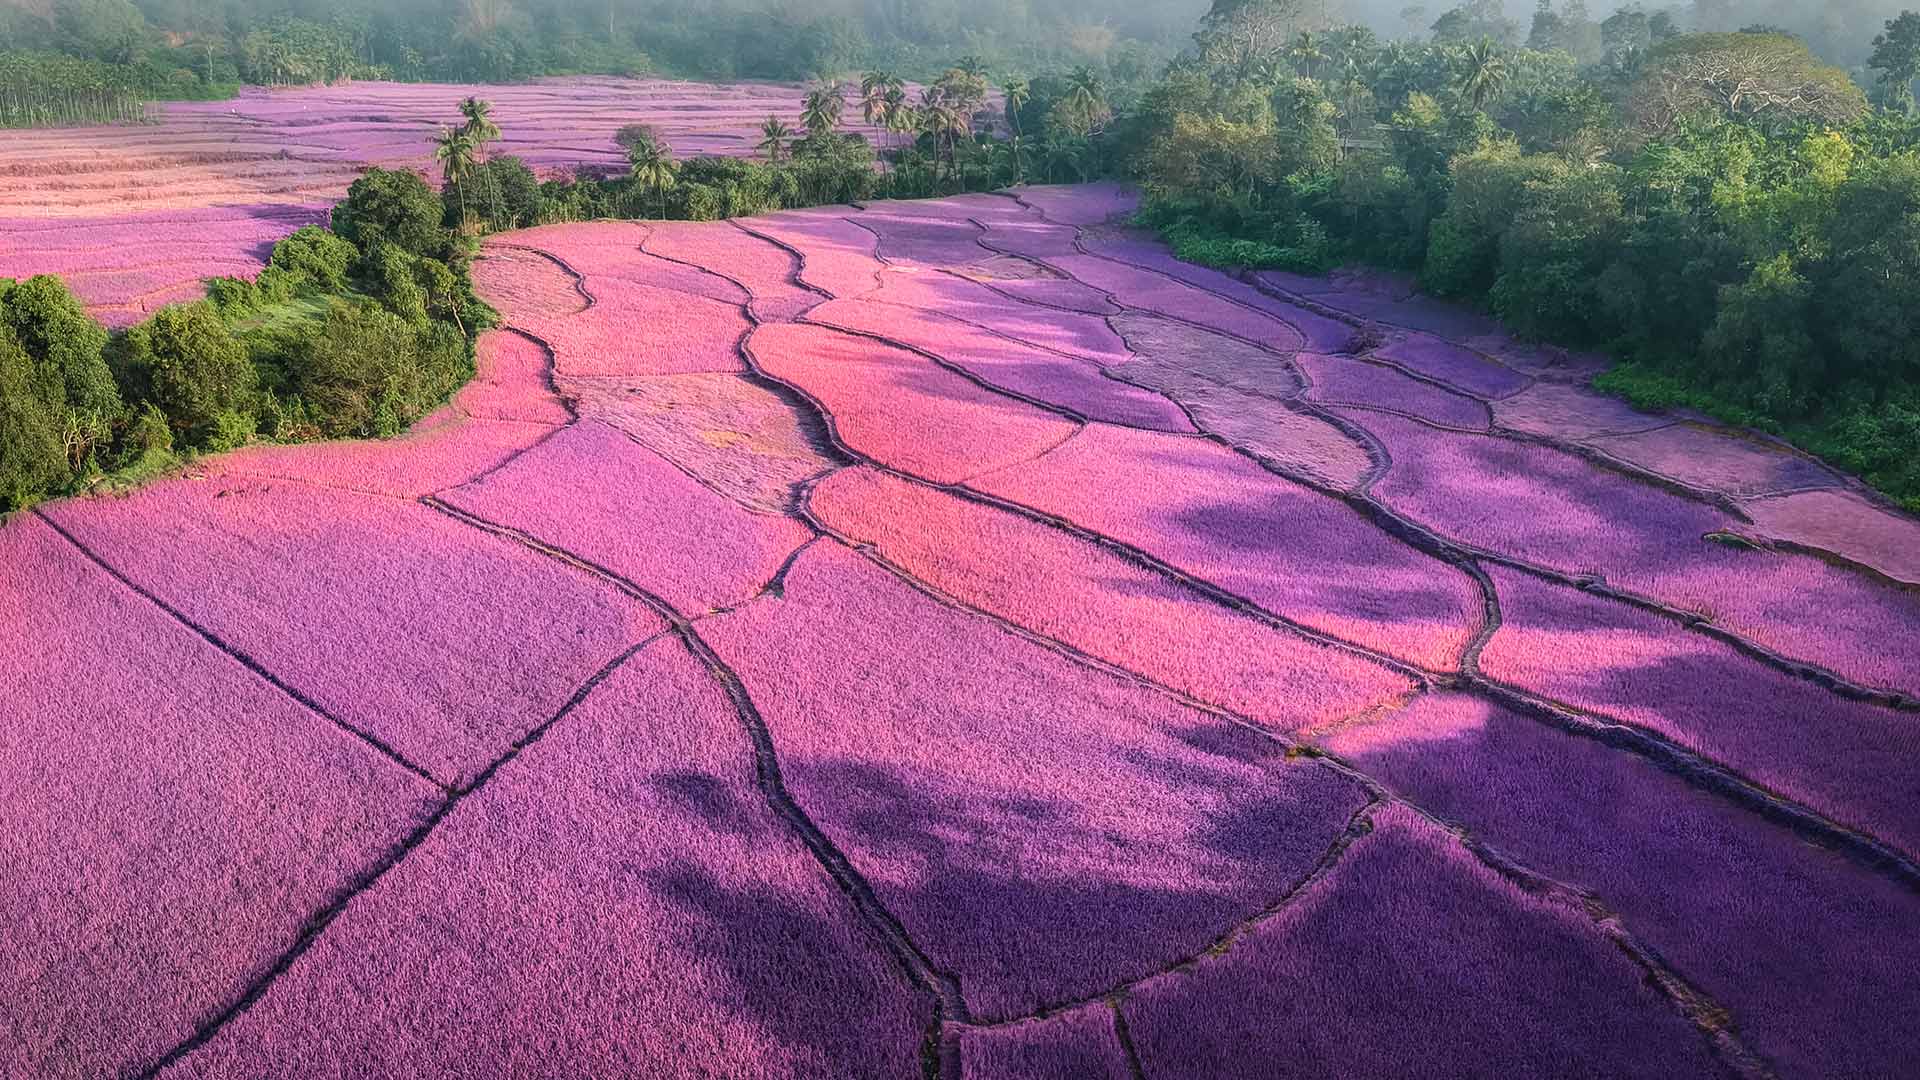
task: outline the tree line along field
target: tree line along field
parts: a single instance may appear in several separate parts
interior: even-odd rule
[[[1353,1075],[1901,1077],[1920,1051],[1920,755],[1920,523],[1787,446],[1684,415],[1643,415],[1585,388],[1598,360],[1514,341],[1474,316],[1413,298],[1378,276],[1229,275],[1187,264],[1120,224],[1134,196],[1094,185],[792,211],[733,221],[556,225],[490,237],[472,273],[504,324],[480,337],[478,377],[400,440],[243,448],[127,496],[56,501],[0,525],[4,773],[1,910],[0,990],[18,1018],[0,1072],[42,1076],[624,1075],[1035,1078]]]
[[[156,122],[128,127],[87,127],[10,131],[0,143],[0,278],[60,273],[95,315],[111,326],[128,326],[167,304],[196,299],[207,276],[253,276],[276,241],[305,224],[324,223],[329,209],[367,165],[413,168],[430,159],[432,139],[465,97],[484,92],[504,133],[494,153],[519,157],[539,173],[624,172],[627,154],[612,138],[624,125],[648,124],[681,155],[752,155],[768,115],[798,121],[802,89],[786,84],[709,85],[648,80],[576,78],[502,86],[369,83],[272,91],[250,88],[231,101],[170,103],[154,107]],[[861,130],[856,116],[848,116],[848,130]]]

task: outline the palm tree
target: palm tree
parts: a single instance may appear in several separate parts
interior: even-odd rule
[[[660,218],[665,218],[665,195],[677,184],[677,170],[670,146],[657,139],[640,142],[630,149],[631,177],[643,193],[649,192],[659,195]]]
[[[1022,109],[1032,100],[1032,89],[1030,81],[1024,78],[1012,77],[1004,82],[1002,88],[1007,104],[1007,114],[1016,137],[1022,133],[1020,114]]]
[[[916,111],[919,123],[919,131],[931,140],[937,161],[944,146],[950,167],[957,167],[957,140],[963,134],[970,133],[971,129],[967,116],[944,95],[930,88],[922,92],[922,104]]]
[[[484,152],[487,144],[499,138],[502,131],[490,120],[491,102],[471,96],[461,101],[460,110],[466,121],[461,131],[468,137],[477,152]]]
[[[757,148],[766,153],[769,163],[776,165],[782,160],[793,134],[792,129],[782,120],[775,116],[769,116],[764,122],[761,131],[763,137]]]
[[[1465,47],[1460,57],[1461,69],[1457,85],[1460,92],[1469,98],[1476,110],[1482,109],[1488,100],[1496,98],[1504,88],[1510,76],[1510,69],[1497,44],[1490,37]]]
[[[823,84],[809,91],[803,105],[802,121],[810,136],[820,138],[830,134],[838,127],[845,104],[841,87],[837,84],[827,85]]]
[[[1304,69],[1303,74],[1310,80],[1313,76],[1313,65],[1317,62],[1326,60],[1327,56],[1321,48],[1321,39],[1309,31],[1302,31],[1288,47],[1288,55]]]
[[[468,218],[464,184],[474,168],[475,145],[470,135],[464,129],[444,128],[435,140],[434,159],[442,164],[444,178],[455,190],[460,202],[462,226],[466,225]]]
[[[866,73],[861,82],[861,104],[865,120],[869,126],[886,131],[892,131],[890,118],[896,102],[904,97],[904,81],[891,71],[877,70]]]
[[[1105,108],[1102,96],[1102,85],[1098,74],[1090,67],[1084,65],[1074,69],[1068,76],[1068,90],[1066,102],[1082,121],[1083,134],[1091,134]]]
[[[1007,102],[1006,112],[1012,128],[1012,138],[1011,145],[1014,161],[1015,183],[1024,182],[1023,132],[1020,112],[1031,101],[1032,91],[1030,82],[1025,78],[1014,77],[1007,79],[1002,88]]]
[[[978,55],[970,54],[961,58],[955,65],[955,69],[972,78],[984,80],[988,70],[984,61]]]

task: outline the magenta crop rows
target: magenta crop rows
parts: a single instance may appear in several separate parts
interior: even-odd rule
[[[477,287],[507,324],[481,337],[474,380],[399,439],[251,448],[203,459],[138,491],[58,500],[0,524],[0,891],[4,1076],[611,1076],[1029,1080],[1293,1076],[1905,1076],[1920,1053],[1920,563],[1920,524],[1783,444],[1680,417],[1643,415],[1584,387],[1585,359],[1525,345],[1382,274],[1234,276],[1187,265],[1120,223],[1137,202],[1122,186],[1095,185],[782,213],[730,223],[585,223],[491,237],[474,265]],[[118,210],[30,182],[84,133],[25,132],[0,155],[3,274],[57,266],[131,317],[176,268],[255,261],[358,160],[407,161],[466,88],[364,85],[174,108],[93,179],[154,173],[154,192]],[[663,116],[676,147],[749,153],[758,119],[795,90],[592,80],[545,81],[498,92],[496,116],[541,167],[608,165],[614,121]],[[208,202],[218,186],[254,185],[253,204]]]

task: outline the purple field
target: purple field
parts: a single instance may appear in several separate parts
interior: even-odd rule
[[[1678,416],[1645,416],[1583,388],[1580,359],[1530,347],[1379,276],[1238,278],[1186,265],[1116,224],[1134,196],[1098,185],[775,214],[733,223],[588,223],[491,237],[474,277],[507,324],[480,339],[475,380],[400,439],[250,448],[201,460],[140,490],[55,501],[0,523],[0,917],[0,1076],[891,1078],[1058,1080],[1321,1077],[1910,1077],[1920,1053],[1920,524],[1782,446]],[[451,87],[250,96],[249,114],[322,147],[412,154],[412,108]],[[505,104],[573,139],[627,112],[619,82],[535,83]],[[656,93],[692,145],[721,144],[763,87]],[[148,261],[212,259],[249,232],[182,196]],[[113,234],[78,222],[33,255],[81,274]],[[127,133],[132,156],[164,157],[178,118]],[[104,266],[129,296],[150,264]],[[0,191],[30,217],[30,183]]]
[[[649,123],[681,155],[754,156],[763,119],[775,114],[797,128],[805,87],[771,83],[708,85],[644,79],[559,78],[490,86],[370,83],[273,90],[249,88],[232,101],[172,103],[158,107],[158,122],[142,126],[11,131],[0,145],[0,277],[61,272],[98,317],[118,326],[137,322],[162,305],[197,298],[205,276],[256,274],[274,243],[303,224],[321,223],[364,166],[429,170],[433,135],[457,116],[459,101],[474,94],[490,100],[504,136],[491,150],[520,157],[541,176],[621,171],[626,159],[612,137],[624,124]],[[857,110],[849,110],[849,127],[861,131]]]

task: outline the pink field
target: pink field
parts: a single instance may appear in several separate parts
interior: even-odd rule
[[[41,1077],[653,1076],[1035,1080],[1278,1076],[1905,1077],[1917,1053],[1920,910],[1919,524],[1770,444],[1677,416],[1644,416],[1580,387],[1588,359],[1524,347],[1382,275],[1242,280],[1184,265],[1113,225],[1133,196],[1095,186],[785,213],[737,223],[566,225],[489,238],[475,280],[508,324],[481,339],[475,380],[401,439],[240,449],[137,490],[55,501],[0,526],[0,1076]],[[275,235],[293,220],[189,203],[218,182],[289,188],[328,154],[413,154],[444,89],[363,87],[246,98],[244,123],[203,108],[195,143],[165,124],[121,131],[113,155],[75,154],[63,171],[6,163],[21,145],[49,155],[74,133],[13,133],[0,151],[0,196],[79,213],[29,222],[40,255],[70,268],[136,246],[102,270],[119,282]],[[629,116],[618,80],[517,87],[499,107],[559,139]],[[151,171],[166,239],[133,245],[81,220],[111,172]],[[654,92],[688,149],[741,133],[762,89]],[[257,128],[299,132],[296,154],[262,160]]]
[[[1565,452],[1531,444],[1437,430],[1389,416],[1355,414],[1389,449],[1395,465],[1376,491],[1383,502],[1459,541],[1571,575],[1593,575],[1618,588],[1674,606],[1772,650],[1870,684],[1903,691],[1920,690],[1920,640],[1900,630],[1920,614],[1920,602],[1912,593],[1829,564],[1811,555],[1747,550],[1716,542],[1709,536],[1738,527],[1727,513],[1610,472]]]
[[[1826,815],[1920,856],[1920,765],[1911,754],[1914,717],[1871,705],[1846,701],[1740,655],[1738,651],[1667,622],[1525,574],[1496,568],[1491,573],[1501,600],[1503,623],[1481,657],[1481,669],[1491,678],[1595,714],[1654,731]]]
[[[0,844],[0,913],[9,929],[0,952],[0,988],[11,1036],[0,1050],[0,1074],[24,1077],[91,1077],[156,1060],[227,1003],[297,938],[304,915],[369,867],[427,817],[437,793],[428,783],[400,771],[119,585],[47,525],[27,518],[0,529],[0,559],[10,583],[0,594],[0,641],[9,656],[0,707],[0,794],[9,821]]]
[[[467,799],[403,865],[357,899],[319,945],[300,960],[259,1004],[170,1077],[326,1075],[339,1070],[337,1048],[353,1046],[354,1070],[382,1076],[469,1075],[476,1061],[491,1075],[730,1077],[906,1076],[915,1070],[926,1008],[754,788],[747,736],[729,700],[678,643],[663,640],[631,659],[495,782]]]
[[[517,325],[552,350],[557,374],[565,376],[644,376],[744,370],[737,345],[752,326],[742,306],[672,289],[618,278],[587,278],[582,284],[595,303],[588,311],[555,317],[524,316]],[[629,327],[635,324],[653,329],[637,346]]]
[[[1504,398],[1520,392],[1531,384],[1526,376],[1460,345],[1426,335],[1410,335],[1375,352],[1376,356],[1465,393],[1488,399]]]
[[[832,416],[838,437],[855,452],[879,463],[942,483],[953,483],[1034,458],[1072,437],[1080,426],[1073,421],[993,393],[919,355],[823,327],[775,325],[756,330],[748,345],[758,367],[769,375],[805,393]]]
[[[959,975],[970,1006],[984,1017],[1007,1018],[1102,992],[1202,948],[1307,872],[1365,799],[1357,787],[1317,764],[1289,764],[1280,747],[1123,680],[1085,669],[976,617],[947,610],[849,550],[812,547],[797,562],[780,597],[716,620],[701,632],[745,682],[786,754],[787,777],[797,800],[868,874],[879,894],[934,959]],[[803,673],[793,671],[794,655],[809,657]]]
[[[1245,306],[1232,299],[1132,265],[1090,255],[1048,257],[1047,264],[1112,296],[1119,305],[1193,323],[1277,351],[1292,352],[1302,347],[1306,340],[1299,330],[1271,314]]]
[[[674,467],[671,463],[607,425],[591,421],[574,426],[482,479],[444,495],[445,502],[491,523],[503,525],[623,576],[686,613],[696,614],[748,600],[770,580],[793,551],[813,537],[813,532],[792,518],[750,513]]]
[[[877,236],[832,211],[788,211],[735,225],[751,234],[786,248],[801,262],[796,282],[835,298],[852,298],[867,295],[879,287],[879,273],[885,268],[877,253]]]
[[[1250,716],[1278,730],[1293,731],[1338,721],[1383,704],[1413,688],[1408,679],[1363,659],[1211,605],[1195,591],[1167,581],[1097,547],[1004,510],[987,507],[863,468],[839,473],[815,489],[809,507],[827,528],[854,542],[871,545],[888,562],[965,603],[1208,702]]]
[[[291,686],[353,727],[373,734],[444,783],[471,779],[493,756],[552,714],[582,681],[618,652],[659,629],[659,619],[604,583],[409,502],[288,482],[183,478],[161,483],[129,498],[74,501],[54,508],[54,519],[102,559],[195,624],[279,674]],[[473,606],[476,618],[446,619],[448,607]],[[170,523],[164,532],[149,528],[156,516]]]
[[[1084,1080],[1126,1080],[1130,1076],[1125,1055],[1119,1041],[1112,1010],[1103,1006],[1090,1006],[1050,1019],[968,1032],[961,1037],[960,1052],[963,1080],[1056,1080],[1065,1076]]]
[[[1039,461],[977,479],[972,486],[1125,542],[1185,572],[1211,582],[1277,616],[1433,669],[1453,668],[1479,619],[1479,594],[1465,574],[1393,541],[1342,504],[1264,471],[1251,462],[1209,442],[1094,425],[1063,448]]]
[[[1529,895],[1464,852],[1453,837],[1397,807],[1376,814],[1372,832],[1356,841],[1332,874],[1317,881],[1229,953],[1146,983],[1123,1006],[1148,1076],[1263,1076],[1251,1063],[1285,1060],[1289,1074],[1304,1076],[1571,1076],[1652,1078],[1717,1074],[1700,1035],[1648,986],[1642,974],[1578,909]]]
[[[1486,403],[1407,376],[1390,367],[1339,357],[1302,352],[1294,358],[1312,384],[1307,396],[1315,402],[1356,405],[1404,413],[1441,425],[1485,430],[1491,425]]]
[[[1587,440],[1589,445],[1641,467],[1649,472],[1693,486],[1743,496],[1755,496],[1835,485],[1838,477],[1818,463],[1757,439],[1739,440],[1700,425],[1678,424],[1641,433],[1602,436]]]
[[[1020,302],[981,283],[946,274],[915,272],[897,272],[884,275],[882,287],[873,300],[929,311],[966,322],[1027,345],[1060,353],[1101,366],[1111,366],[1130,358],[1124,342],[1104,320],[1094,316],[1040,307]]]
[[[643,246],[646,251],[705,269],[736,284],[749,297],[752,314],[761,322],[788,322],[825,299],[820,294],[799,286],[793,279],[799,263],[794,256],[770,242],[736,229],[717,229],[708,224],[666,221],[651,223]]]
[[[1907,930],[1920,921],[1920,898],[1838,855],[1802,841],[1786,829],[1756,825],[1751,815],[1643,761],[1526,720],[1475,698],[1435,696],[1374,724],[1353,728],[1329,740],[1329,749],[1512,857],[1549,875],[1596,889],[1631,934],[1663,956],[1675,972],[1732,1010],[1744,1038],[1788,1075],[1895,1076],[1920,1052],[1920,1005],[1908,991],[1920,944]]]
[[[119,326],[135,322],[163,304],[196,298],[205,276],[257,273],[273,243],[302,225],[321,221],[365,165],[433,171],[430,140],[440,127],[458,119],[458,102],[472,94],[488,99],[504,136],[491,151],[520,157],[541,174],[608,172],[625,166],[612,134],[627,123],[649,123],[681,154],[755,155],[760,124],[774,114],[797,126],[805,87],[779,84],[714,85],[606,78],[569,78],[490,86],[363,83],[289,90],[246,90],[234,101],[165,104],[153,125],[9,132],[0,145],[0,277],[86,272],[72,284],[97,315]],[[861,130],[857,108],[848,110],[849,130]]]
[[[933,354],[996,387],[1103,422],[1174,432],[1194,432],[1193,426],[1175,402],[1105,374],[1100,366],[1069,356],[1037,350],[926,308],[904,311],[892,305],[865,300],[837,300],[808,312],[808,321],[881,338]]]
[[[1155,316],[1130,313],[1112,319],[1135,359],[1110,370],[1114,376],[1177,401],[1189,418],[1204,431],[1282,473],[1348,492],[1361,490],[1376,471],[1373,457],[1362,441],[1298,403],[1305,386],[1302,373],[1314,358],[1301,352],[1288,359],[1237,339]]]

